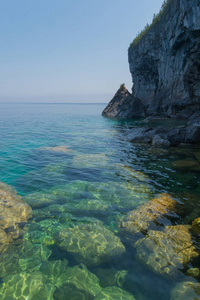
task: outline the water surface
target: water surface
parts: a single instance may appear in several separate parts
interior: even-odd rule
[[[193,220],[200,216],[200,204],[199,200],[200,188],[199,162],[197,158],[200,152],[200,147],[189,145],[166,149],[154,148],[148,145],[135,145],[127,141],[125,137],[128,129],[138,125],[141,121],[107,119],[100,115],[106,104],[0,104],[0,180],[13,187],[26,203],[30,205],[33,211],[32,217],[24,224],[18,224],[21,232],[7,250],[8,255],[2,251],[1,260],[1,274],[0,293],[4,299],[64,299],[68,292],[72,299],[107,299],[108,294],[114,300],[119,293],[119,288],[122,294],[119,299],[129,299],[131,295],[140,300],[171,299],[179,299],[180,294],[171,294],[175,286],[180,282],[190,281],[196,284],[199,280],[198,269],[200,267],[198,258],[192,258],[175,277],[167,277],[154,271],[139,260],[135,248],[119,228],[119,224],[128,212],[136,209],[160,194],[166,193],[181,205],[181,212],[166,221],[166,225],[191,225]],[[81,242],[86,232],[92,232],[87,236],[88,245],[93,240],[95,245],[97,235],[100,244],[105,242],[101,238],[113,239],[118,246],[119,255],[112,254],[113,249],[107,249],[103,259],[93,260],[74,254],[80,245],[81,255],[88,255],[82,252],[87,243]],[[80,239],[80,243],[73,250],[69,250],[67,245],[61,247],[59,239],[66,231],[71,234],[67,243],[75,243],[75,239]],[[81,277],[85,285],[72,282],[76,276]],[[199,252],[198,237],[191,235],[196,248]],[[194,299],[191,290],[188,291],[190,298]],[[97,246],[96,257],[101,256]],[[172,124],[168,123],[164,125],[169,128]],[[161,232],[164,227],[155,229]],[[12,229],[5,229],[8,233]]]

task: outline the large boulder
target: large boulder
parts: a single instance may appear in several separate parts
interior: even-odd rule
[[[85,263],[87,265],[98,265],[107,261],[114,257],[122,254],[125,252],[125,248],[118,237],[114,235],[111,231],[107,229],[99,222],[92,224],[80,224],[72,228],[65,228],[60,231],[57,243],[60,248],[72,254],[77,261]]]
[[[104,110],[103,109],[102,115],[108,117],[129,118],[141,118],[145,117],[145,113],[144,108],[140,100],[129,93],[129,92],[125,87],[123,83],[118,90],[115,95]]]
[[[186,225],[179,225],[175,226],[166,226],[163,231],[156,231],[150,230],[147,236],[137,241],[134,246],[135,246],[137,253],[136,257],[140,262],[144,263],[146,267],[155,272],[164,276],[174,278],[178,275],[179,271],[185,269],[191,258],[197,257],[199,255],[196,249],[193,244],[189,231],[190,227]]]

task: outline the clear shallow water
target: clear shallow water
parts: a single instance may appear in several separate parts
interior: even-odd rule
[[[135,145],[126,141],[125,134],[127,129],[137,125],[140,121],[122,121],[103,118],[101,114],[105,104],[0,104],[0,180],[14,188],[32,208],[33,212],[32,218],[19,226],[21,233],[11,241],[8,248],[1,256],[1,279],[0,294],[7,299],[107,299],[108,295],[113,299],[129,299],[133,294],[136,299],[170,299],[172,291],[176,284],[185,281],[199,282],[199,275],[188,276],[187,268],[200,268],[198,258],[192,258],[176,277],[167,277],[146,267],[145,263],[140,260],[136,248],[119,228],[119,224],[129,211],[136,209],[158,195],[164,193],[169,195],[181,205],[181,211],[171,218],[166,218],[166,225],[191,225],[193,220],[200,216],[200,204],[199,199],[200,189],[199,162],[197,158],[200,150],[198,146],[183,146],[178,148],[158,149],[145,145]],[[197,249],[199,249],[198,236],[191,235]],[[0,227],[8,234],[12,229]],[[181,299],[176,293],[173,299]],[[106,247],[98,248],[110,241]],[[195,299],[192,295],[189,290],[190,299]],[[154,248],[152,252],[161,251]],[[157,231],[164,229],[158,226]]]

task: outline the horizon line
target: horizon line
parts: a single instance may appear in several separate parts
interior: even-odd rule
[[[108,104],[105,102],[1,102],[0,100],[0,104]]]

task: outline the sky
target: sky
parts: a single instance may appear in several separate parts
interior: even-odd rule
[[[142,30],[147,23],[151,23],[153,15],[159,11],[163,0],[55,0],[0,0],[0,102],[100,102],[104,103],[109,102],[121,84],[125,83],[126,87],[131,90],[132,82],[129,70],[127,50],[130,44],[138,32]]]

